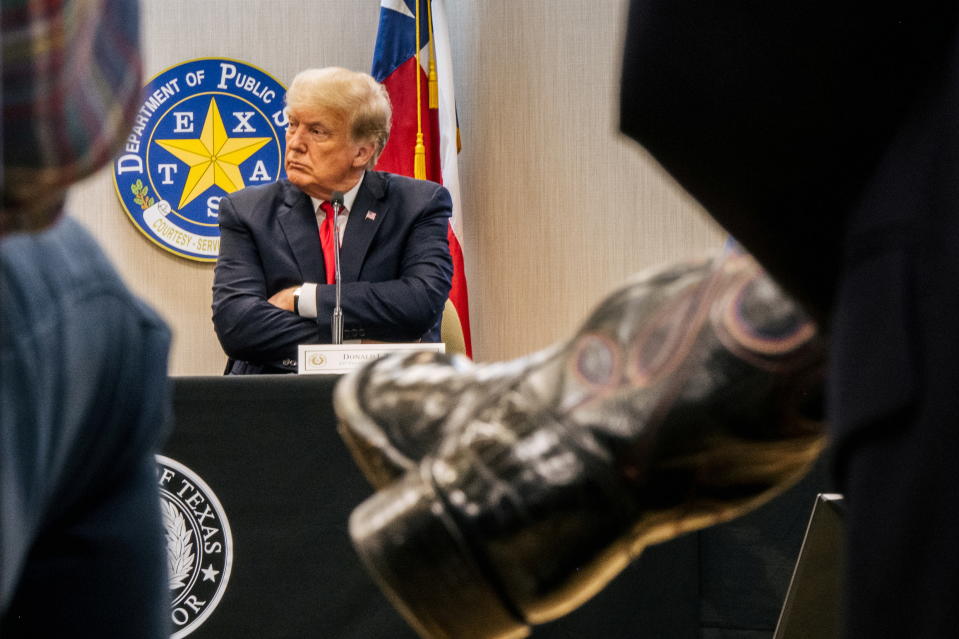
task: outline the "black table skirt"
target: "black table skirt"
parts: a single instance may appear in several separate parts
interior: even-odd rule
[[[191,635],[191,639],[369,638],[416,638],[364,571],[350,544],[347,529],[349,513],[372,492],[337,434],[330,398],[337,376],[174,377],[175,427],[163,452],[201,477],[219,499],[231,527],[234,545],[232,575],[218,605]],[[567,617],[536,629],[533,636],[579,639],[739,637],[753,639],[771,637],[816,492],[825,490],[825,474],[820,466],[798,486],[756,512],[740,520],[648,549],[602,593]]]

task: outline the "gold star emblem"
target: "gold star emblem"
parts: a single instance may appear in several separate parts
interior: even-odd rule
[[[246,186],[239,169],[240,164],[269,142],[273,138],[261,137],[251,137],[229,138],[215,100],[212,97],[199,139],[174,139],[156,140],[157,144],[191,167],[177,208],[181,209],[211,187],[217,185],[229,194]]]

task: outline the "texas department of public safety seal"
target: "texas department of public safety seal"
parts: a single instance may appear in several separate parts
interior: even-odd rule
[[[186,61],[158,74],[144,87],[142,104],[135,117],[134,126],[114,164],[114,180],[119,199],[130,220],[150,240],[174,254],[197,261],[215,262],[219,250],[218,207],[220,198],[246,186],[273,182],[285,175],[283,161],[287,120],[284,111],[285,88],[268,73],[237,60],[211,58]]]
[[[213,612],[225,591],[230,577],[233,560],[233,542],[230,527],[224,511],[215,494],[201,478],[186,466],[172,459],[157,454],[159,492],[161,497],[161,512],[166,532],[170,595],[172,603],[171,616],[174,631],[170,639],[186,637],[199,627]]]

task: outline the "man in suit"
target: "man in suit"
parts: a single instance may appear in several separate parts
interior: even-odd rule
[[[371,170],[389,136],[391,109],[385,89],[366,74],[335,68],[305,70],[296,76],[287,91],[287,127],[285,166],[288,178],[267,186],[251,187],[225,197],[219,207],[221,242],[213,288],[213,321],[219,341],[230,358],[228,374],[283,373],[295,371],[298,344],[331,342],[331,318],[335,303],[332,242],[340,238],[344,338],[383,341],[439,341],[439,320],[451,286],[452,265],[446,238],[452,198],[441,185]],[[330,203],[334,193],[343,193],[343,209],[334,224]]]

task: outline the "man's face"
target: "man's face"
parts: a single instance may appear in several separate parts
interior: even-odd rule
[[[287,110],[289,122],[286,134],[285,167],[289,181],[311,196],[328,200],[333,191],[347,191],[355,186],[372,154],[373,143],[358,144],[352,140],[346,119],[329,110],[320,108],[291,107]]]

